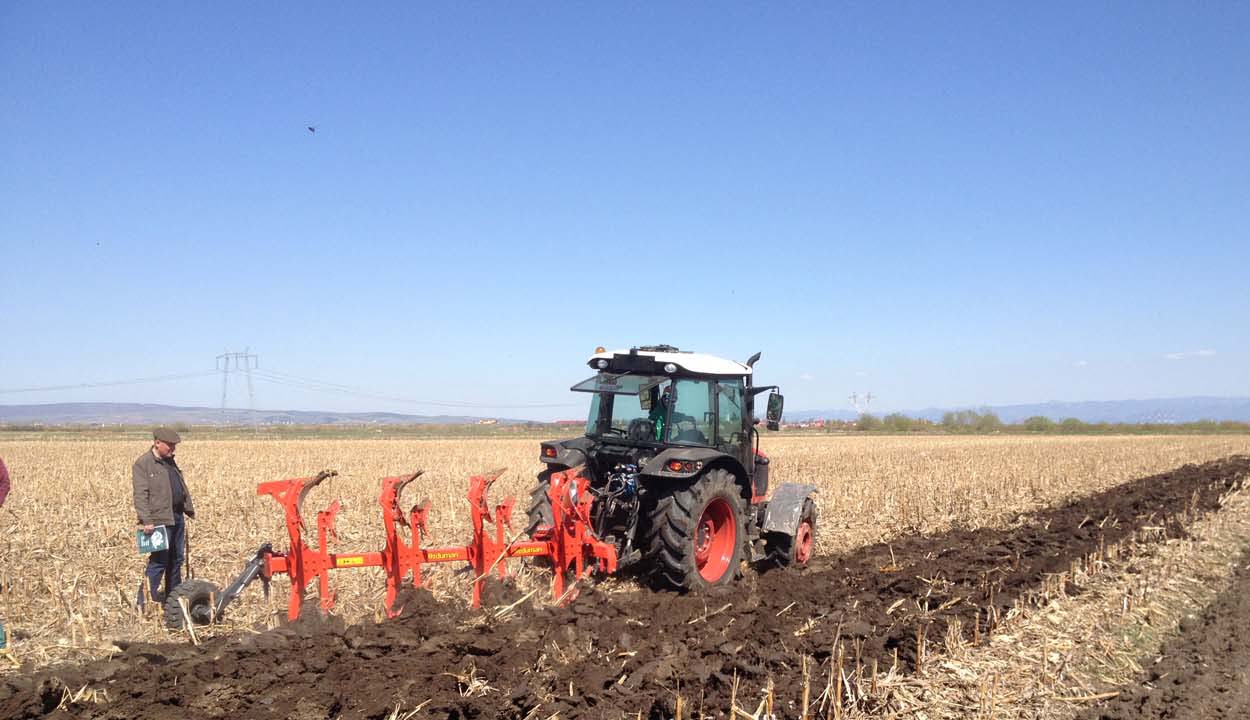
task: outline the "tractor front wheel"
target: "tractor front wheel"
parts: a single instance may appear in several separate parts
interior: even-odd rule
[[[658,583],[680,589],[697,591],[731,582],[737,575],[743,558],[744,530],[741,492],[732,475],[723,469],[711,471],[688,486],[676,488],[659,499],[649,516],[647,542],[648,553],[653,567],[653,574]]]
[[[812,499],[808,498],[804,501],[798,525],[793,536],[782,533],[769,533],[766,537],[766,549],[769,559],[783,566],[795,565],[804,566],[809,562],[814,552],[816,521],[816,506]]]

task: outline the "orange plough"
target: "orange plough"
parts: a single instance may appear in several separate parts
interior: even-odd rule
[[[400,505],[403,489],[423,475],[423,471],[383,479],[380,500],[387,543],[381,550],[351,553],[330,550],[338,541],[334,522],[341,505],[337,499],[316,516],[317,546],[312,548],[304,538],[307,531],[301,512],[304,498],[312,489],[338,474],[326,470],[314,476],[267,482],[257,486],[258,495],[270,495],[283,507],[289,543],[285,551],[274,550],[271,545],[262,545],[240,576],[216,599],[211,616],[221,618],[225,608],[253,580],[260,578],[266,586],[275,575],[286,575],[290,580],[288,619],[298,619],[307,589],[316,583],[323,613],[332,609],[336,598],[329,577],[332,570],[379,567],[385,571],[387,588],[385,610],[390,617],[400,612],[395,603],[403,586],[422,587],[422,566],[438,563],[467,563],[475,573],[471,600],[473,607],[481,606],[484,581],[495,572],[500,578],[509,576],[508,561],[515,558],[550,557],[553,571],[552,596],[557,603],[571,599],[571,583],[593,571],[609,574],[617,570],[617,556],[614,544],[597,539],[591,529],[590,508],[594,498],[580,467],[553,474],[550,489],[553,523],[536,529],[533,537],[522,541],[520,532],[508,538],[514,501],[511,496],[492,508],[487,497],[491,486],[503,473],[502,469],[470,477],[468,495],[473,533],[470,543],[462,546],[424,547],[430,502],[418,503],[405,512]]]

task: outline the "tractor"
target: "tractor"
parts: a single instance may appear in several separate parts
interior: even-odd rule
[[[816,526],[815,486],[784,483],[769,496],[769,459],[759,448],[760,434],[754,412],[758,395],[768,392],[764,426],[778,431],[784,402],[777,386],[756,386],[753,381],[758,352],[744,363],[657,344],[612,352],[598,348],[587,364],[597,373],[570,389],[592,395],[584,436],[541,443],[540,458],[547,468],[540,472],[530,497],[527,532],[532,539],[546,538],[552,527],[551,477],[577,468],[589,481],[591,530],[598,539],[614,546],[620,568],[637,564],[654,585],[696,592],[731,582],[740,572],[742,561],[805,565],[812,555]]]
[[[285,550],[263,543],[224,591],[208,580],[188,579],[171,592],[164,605],[165,622],[174,628],[220,621],[228,606],[253,582],[261,579],[267,596],[271,579],[282,574],[289,578],[287,619],[299,618],[308,592],[316,588],[322,613],[333,609],[335,594],[328,581],[332,571],[380,567],[386,577],[385,612],[394,615],[402,588],[422,586],[426,566],[466,562],[473,571],[471,603],[479,608],[486,579],[507,576],[511,558],[545,562],[552,571],[552,600],[562,603],[576,597],[578,583],[592,573],[609,574],[629,565],[643,566],[657,585],[695,592],[733,581],[745,561],[804,565],[812,557],[816,519],[813,485],[784,484],[769,495],[769,458],[760,451],[754,409],[756,396],[767,391],[766,428],[778,430],[784,401],[776,386],[753,385],[753,367],[760,353],[741,363],[659,344],[610,353],[599,349],[588,363],[597,373],[571,389],[592,394],[586,432],[581,438],[541,443],[540,457],[545,466],[530,497],[525,525],[512,532],[513,497],[492,505],[488,493],[503,469],[470,477],[467,497],[473,534],[466,544],[436,547],[426,545],[429,501],[404,508],[401,493],[424,474],[420,471],[382,479],[379,503],[386,540],[381,549],[351,552],[338,551],[335,524],[341,505],[337,500],[316,514],[315,526],[305,522],[302,503],[312,489],[338,474],[330,469],[311,476],[259,483],[256,493],[272,497],[283,509],[288,540]]]

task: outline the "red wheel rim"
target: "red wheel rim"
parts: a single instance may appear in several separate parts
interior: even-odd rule
[[[732,506],[724,498],[714,498],[704,509],[698,521],[694,541],[696,567],[702,578],[709,583],[714,583],[722,579],[728,570],[735,550],[736,536],[736,525]]]
[[[794,539],[795,545],[795,561],[799,564],[806,564],[811,558],[814,545],[814,531],[810,520],[804,519],[799,526]]]

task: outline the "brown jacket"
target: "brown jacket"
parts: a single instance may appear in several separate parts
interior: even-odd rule
[[[135,508],[137,512],[138,524],[169,525],[174,524],[173,500],[171,486],[172,481],[180,484],[185,498],[183,508],[185,515],[194,518],[195,514],[191,497],[181,473],[174,460],[158,460],[153,451],[149,450],[139,457],[133,465],[132,474]]]

